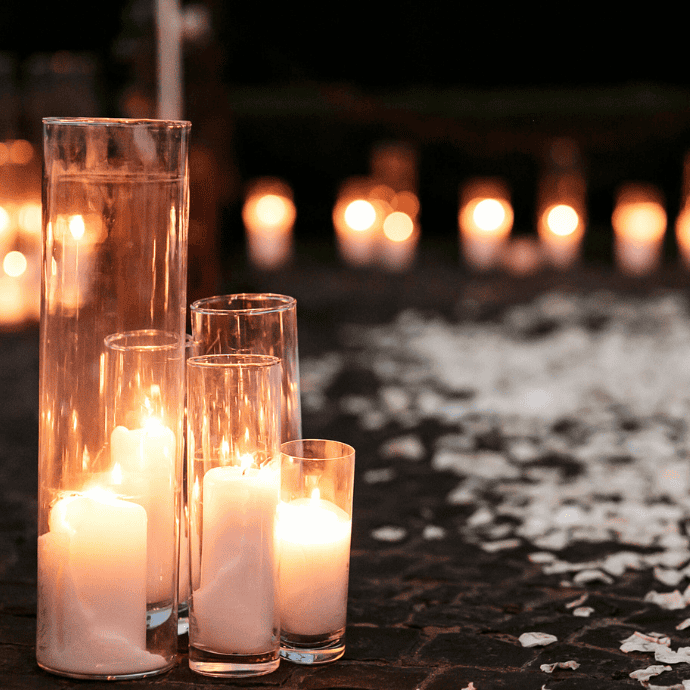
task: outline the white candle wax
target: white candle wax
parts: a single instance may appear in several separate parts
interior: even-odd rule
[[[281,627],[285,632],[303,635],[316,635],[334,632],[345,626],[346,617],[351,529],[351,520],[347,513],[331,502],[316,498],[305,498],[279,504],[278,537],[280,552],[280,583]]]
[[[121,426],[116,427],[111,434],[111,461],[114,468],[118,466],[121,477],[117,490],[124,495],[128,495],[145,508],[148,518],[147,599],[149,603],[169,602],[173,595],[173,577],[177,566],[175,560],[175,467],[176,441],[175,434],[168,428],[158,423],[151,423],[144,428],[131,430]]]
[[[37,633],[37,659],[41,665],[67,673],[115,675],[143,672],[165,667],[165,658],[146,652],[146,512],[141,506],[121,500],[104,491],[92,490],[87,493],[66,496],[55,503],[49,515],[49,531],[38,538],[39,593],[38,598],[42,624]]]
[[[273,647],[278,630],[276,591],[277,561],[275,551],[275,519],[279,496],[279,470],[271,466],[244,469],[236,466],[215,467],[206,473],[203,480],[203,506],[200,587],[193,592],[190,623],[192,627],[191,638],[195,645],[217,653],[234,654],[255,654],[265,652]]]

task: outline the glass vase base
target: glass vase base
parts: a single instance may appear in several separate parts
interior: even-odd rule
[[[280,661],[280,656],[278,650],[256,655],[224,654],[216,653],[190,645],[189,650],[189,666],[192,671],[205,676],[242,678],[268,674],[278,669]]]
[[[140,680],[151,676],[160,675],[167,672],[175,666],[177,658],[173,658],[170,662],[165,665],[158,668],[142,671],[137,671],[129,673],[125,672],[102,673],[94,672],[83,672],[54,668],[37,660],[37,665],[43,670],[54,675],[81,680],[89,680],[93,681],[102,680],[111,681]]]
[[[320,635],[301,635],[284,632],[281,636],[281,643],[280,656],[284,659],[293,663],[304,665],[316,665],[328,663],[335,661],[343,656],[345,651],[345,640],[344,629],[335,633],[328,633]]]

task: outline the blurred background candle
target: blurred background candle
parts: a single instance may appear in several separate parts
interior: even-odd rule
[[[562,270],[572,268],[580,259],[586,223],[586,187],[584,175],[581,168],[581,156],[577,143],[569,139],[559,138],[550,143],[547,148],[541,178],[539,182],[537,205],[537,229],[545,260],[549,265]]]
[[[651,273],[658,269],[661,257],[663,240],[666,230],[667,218],[662,195],[657,188],[650,184],[628,183],[621,186],[616,197],[616,203],[612,217],[612,224],[614,232],[614,246],[616,262],[620,270],[626,274],[639,276]]]
[[[355,452],[351,446],[335,441],[315,439],[289,441],[281,445],[281,501],[278,513],[277,539],[280,553],[280,567],[281,653],[284,658],[300,664],[317,664],[333,661],[344,654],[350,548]]]
[[[462,186],[460,196],[460,209],[458,217],[461,253],[466,264],[473,269],[481,271],[491,270],[499,265],[502,259],[502,255],[513,225],[513,212],[507,187],[499,178],[483,178],[470,181]]]
[[[418,197],[412,191],[402,191],[394,194],[390,200],[390,211],[383,220],[380,244],[380,262],[384,269],[393,272],[401,272],[410,270],[415,261],[420,234],[418,217],[420,208]]]
[[[675,231],[680,261],[683,266],[686,270],[690,270],[690,153],[687,153],[684,158],[683,165],[683,172],[681,184],[680,203],[680,209],[676,220]]]
[[[39,317],[40,295],[41,225],[41,174],[40,159],[31,143],[22,139],[0,141],[0,326],[16,326],[28,322],[37,322]]]
[[[333,220],[336,236],[336,242],[341,259],[347,264],[354,267],[371,267],[376,261],[378,252],[379,236],[385,215],[385,208],[380,199],[372,198],[371,190],[376,186],[370,178],[357,177],[348,179],[341,187],[333,212]]]
[[[296,216],[296,210],[291,189],[286,183],[275,178],[262,178],[252,182],[248,187],[242,212],[242,216],[246,231],[247,250],[250,262],[257,268],[265,270],[276,269],[284,265],[290,260],[293,250],[293,228]]]

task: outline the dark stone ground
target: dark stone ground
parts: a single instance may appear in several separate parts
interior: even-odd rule
[[[562,575],[548,575],[527,556],[539,550],[524,542],[517,548],[490,553],[459,534],[472,506],[448,504],[445,497],[458,479],[431,469],[428,453],[415,463],[401,463],[390,482],[364,482],[366,471],[382,467],[381,444],[403,431],[392,422],[379,429],[364,430],[336,404],[341,397],[378,386],[375,377],[347,367],[326,389],[327,406],[304,412],[304,436],[334,438],[355,445],[357,462],[346,657],[321,668],[304,668],[284,662],[274,674],[238,683],[193,676],[186,663],[186,638],[180,637],[179,664],[166,675],[129,683],[84,682],[51,676],[36,667],[34,652],[36,589],[36,489],[38,330],[31,328],[21,332],[0,334],[0,688],[20,690],[126,686],[188,690],[193,687],[379,690],[461,690],[465,688],[527,690],[613,690],[643,687],[628,674],[655,663],[649,653],[620,651],[621,641],[635,631],[665,633],[671,637],[673,649],[683,646],[688,635],[674,627],[689,614],[685,611],[666,611],[642,599],[650,589],[659,588],[648,569],[627,571],[613,582],[562,586]],[[407,277],[334,271],[327,280],[319,270],[268,276],[240,275],[230,287],[231,291],[266,289],[296,295],[300,322],[300,355],[305,358],[346,351],[341,326],[351,320],[373,324],[390,320],[403,306],[413,303],[425,311],[452,314],[460,297],[475,299],[488,314],[507,302],[530,299],[550,284],[577,290],[604,283],[615,289],[643,291],[642,287],[607,275],[470,282],[455,274],[438,271]],[[678,688],[690,675],[689,666],[682,662],[651,682]],[[546,647],[524,648],[517,639],[523,632],[551,632],[559,641]],[[588,618],[575,617],[565,605],[586,592],[596,613]],[[387,524],[405,529],[400,542],[374,538],[375,530]],[[577,562],[591,558],[594,546],[573,544],[566,559]],[[539,669],[541,664],[574,659],[581,665],[576,670],[558,669],[550,674]],[[426,422],[416,430],[427,446],[444,430]],[[423,530],[431,518],[444,531],[438,539],[425,538]],[[682,285],[684,277],[665,275],[664,282]],[[596,545],[602,554],[619,546]]]

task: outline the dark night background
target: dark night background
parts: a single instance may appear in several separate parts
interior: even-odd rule
[[[215,158],[204,194],[213,196],[222,251],[234,253],[242,233],[239,211],[243,187],[252,177],[277,174],[293,186],[298,212],[295,235],[312,243],[332,235],[330,213],[338,185],[348,176],[367,173],[372,146],[383,140],[409,141],[418,151],[423,238],[456,241],[458,185],[474,175],[503,175],[512,189],[516,233],[532,233],[536,187],[546,149],[555,137],[567,137],[578,143],[588,184],[590,228],[586,250],[593,259],[608,258],[610,216],[616,187],[629,179],[655,183],[665,194],[670,227],[679,207],[684,154],[690,149],[690,80],[684,56],[684,24],[659,5],[640,11],[592,11],[578,5],[550,5],[543,9],[516,4],[506,7],[492,3],[462,4],[442,8],[419,2],[354,2],[309,8],[295,4],[235,3],[205,0],[212,27],[205,37],[185,45],[185,118],[193,121],[193,142]],[[149,0],[97,3],[74,0],[40,6],[12,1],[0,5],[0,51],[11,56],[21,101],[35,103],[3,117],[28,138],[38,138],[43,115],[155,116],[155,52],[153,3]],[[96,66],[90,81],[95,97],[92,113],[78,112],[77,99],[44,94],[32,100],[26,94],[39,89],[29,67],[37,54],[50,55],[60,51],[92,57]]]

